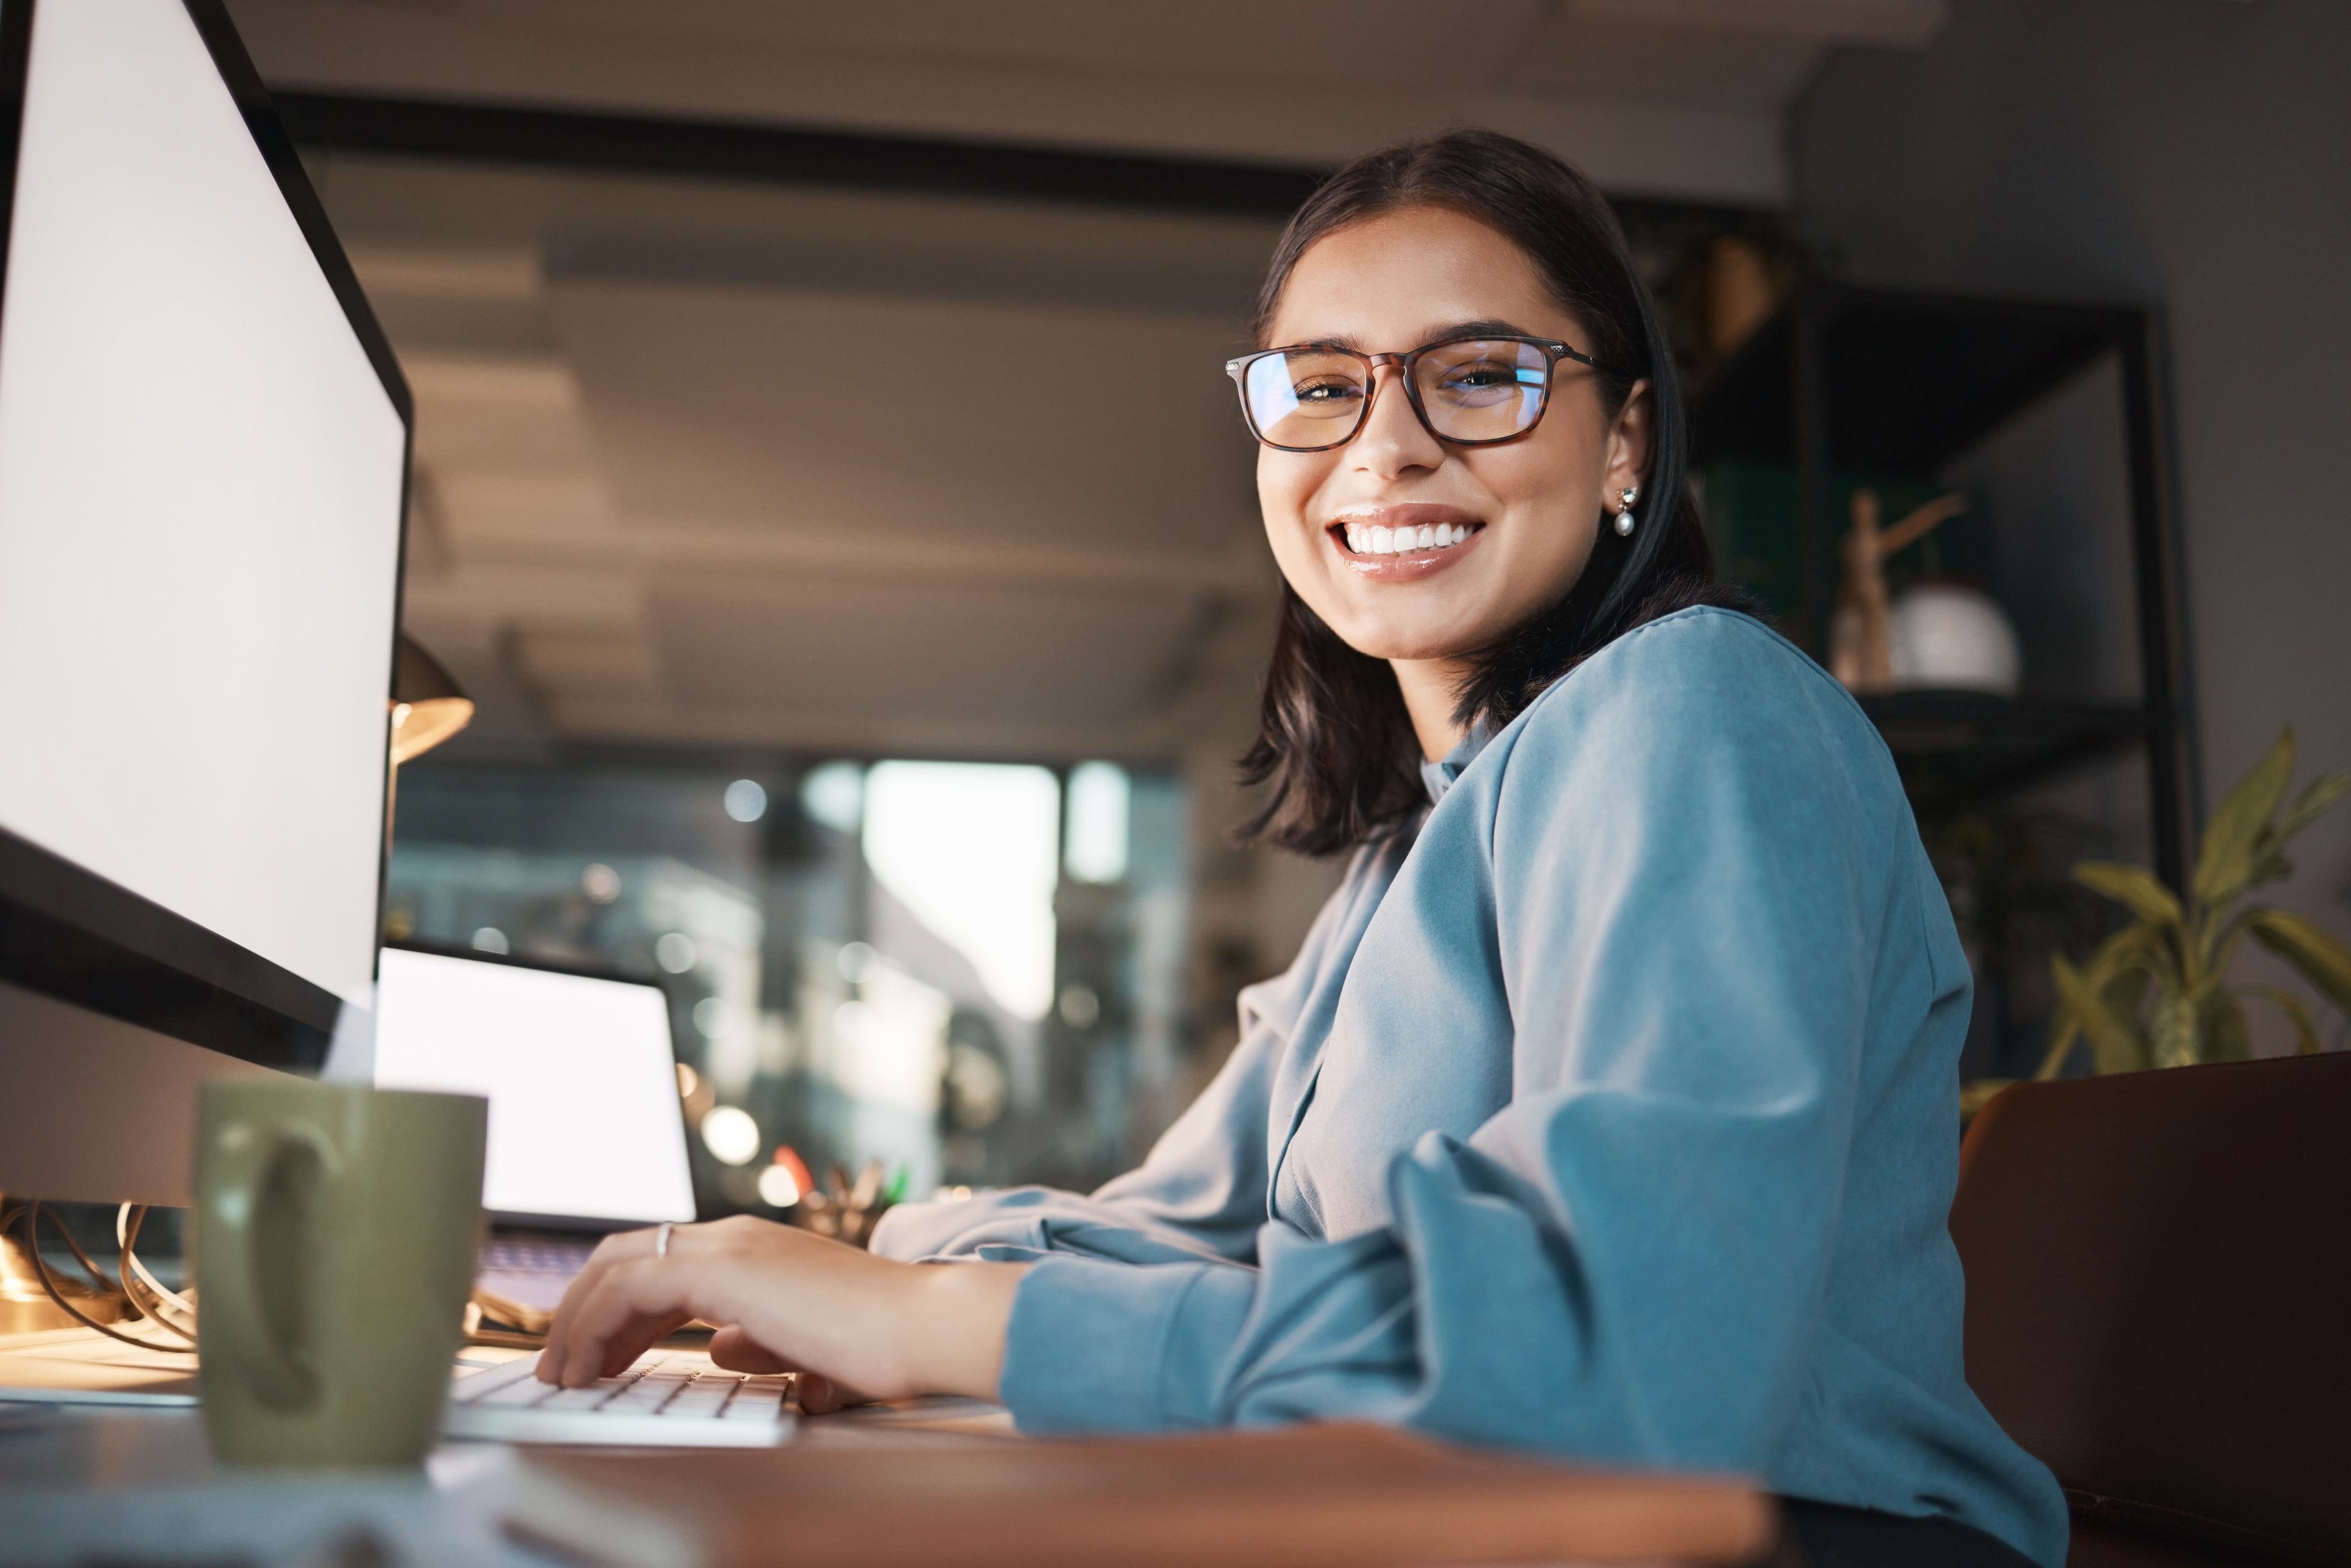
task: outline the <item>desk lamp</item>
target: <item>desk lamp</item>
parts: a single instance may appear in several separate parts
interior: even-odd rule
[[[398,639],[393,694],[389,702],[392,729],[385,828],[389,835],[398,767],[453,737],[470,722],[475,707],[443,666],[404,631]],[[42,1269],[21,1235],[18,1212],[0,1213],[0,1335],[76,1325],[73,1311],[104,1324],[120,1322],[124,1315],[121,1301]],[[44,1284],[43,1272],[49,1272],[47,1285],[65,1299],[63,1307]],[[13,1210],[5,1199],[0,1199],[0,1211]]]
[[[391,707],[392,728],[391,760],[395,768],[454,736],[469,723],[475,707],[441,664],[404,631],[399,637],[393,695]]]

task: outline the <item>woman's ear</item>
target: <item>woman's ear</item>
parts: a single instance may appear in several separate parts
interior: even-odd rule
[[[1602,504],[1607,510],[1625,488],[1640,486],[1648,466],[1653,437],[1654,404],[1651,382],[1646,378],[1635,382],[1613,422],[1607,438],[1602,478]]]

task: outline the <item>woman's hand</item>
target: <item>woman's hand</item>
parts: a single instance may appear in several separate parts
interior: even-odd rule
[[[996,1398],[1013,1296],[1026,1267],[993,1264],[910,1265],[891,1260],[786,1226],[741,1216],[707,1224],[672,1227],[666,1256],[657,1256],[655,1229],[607,1237],[565,1292],[537,1369],[540,1380],[575,1387],[620,1372],[656,1341],[695,1318],[721,1326],[711,1348],[714,1361],[738,1371],[813,1373],[830,1386],[803,1386],[803,1408],[823,1409],[857,1396],[887,1399],[932,1392]]]

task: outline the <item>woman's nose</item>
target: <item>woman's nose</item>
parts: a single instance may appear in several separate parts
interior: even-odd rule
[[[1416,468],[1431,468],[1444,461],[1444,446],[1426,430],[1411,405],[1400,365],[1389,364],[1374,366],[1364,425],[1352,444],[1355,464],[1385,478]]]

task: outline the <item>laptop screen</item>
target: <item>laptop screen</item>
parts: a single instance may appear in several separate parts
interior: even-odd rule
[[[606,1225],[692,1220],[695,1215],[666,998],[654,985],[581,976],[515,964],[386,947],[381,954],[374,1075],[378,1087],[470,1092],[489,1100],[485,1207],[500,1217]]]

